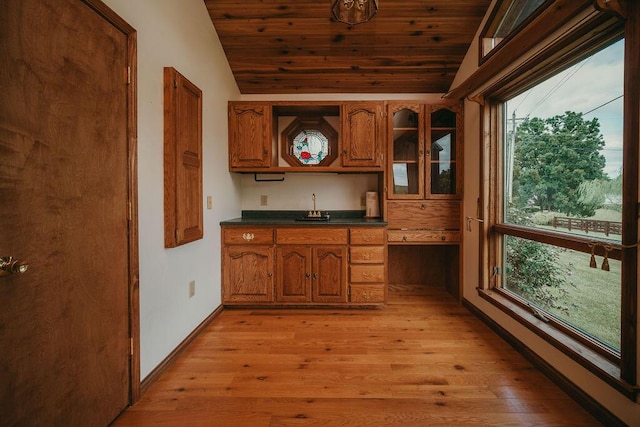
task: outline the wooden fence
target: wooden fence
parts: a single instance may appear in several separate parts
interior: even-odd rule
[[[591,232],[597,232],[604,233],[607,237],[611,234],[617,235],[621,235],[622,227],[622,222],[617,222],[598,220],[561,217],[553,217],[553,228],[564,228],[570,230],[578,230],[586,233]]]

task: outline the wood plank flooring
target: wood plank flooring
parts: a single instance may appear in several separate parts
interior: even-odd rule
[[[180,357],[137,403],[116,419],[115,426],[404,426],[597,426],[598,422],[442,289],[392,285],[386,309],[356,310],[316,309],[226,310],[186,349]]]

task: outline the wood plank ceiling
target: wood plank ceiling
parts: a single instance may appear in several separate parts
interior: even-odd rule
[[[352,26],[336,21],[330,13],[334,0],[204,0],[240,90],[244,94],[328,93],[440,93],[447,92],[485,14],[492,0],[378,0],[379,12],[368,22]]]

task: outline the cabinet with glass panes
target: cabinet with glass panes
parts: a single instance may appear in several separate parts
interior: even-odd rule
[[[389,157],[387,191],[387,218],[389,226],[388,243],[406,244],[435,243],[446,244],[459,241],[460,217],[460,201],[462,194],[462,104],[445,102],[433,104],[391,102],[387,103]]]
[[[461,197],[462,189],[461,170],[462,156],[462,107],[460,103],[432,104],[388,103],[389,167],[388,199],[456,199]]]

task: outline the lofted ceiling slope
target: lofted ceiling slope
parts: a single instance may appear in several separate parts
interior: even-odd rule
[[[246,94],[334,93],[446,93],[492,0],[378,0],[379,12],[368,22],[352,26],[334,20],[331,10],[334,0],[204,0],[213,24],[221,42],[241,93]]]

